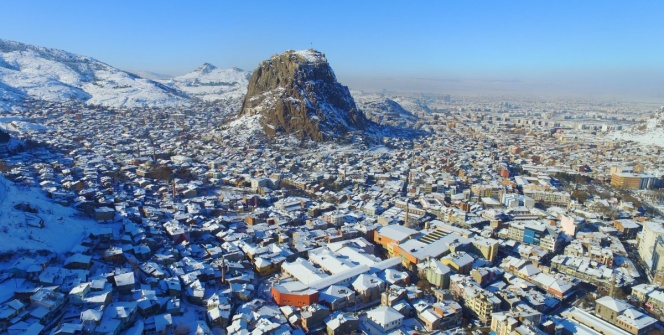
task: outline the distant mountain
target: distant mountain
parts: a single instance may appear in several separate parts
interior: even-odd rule
[[[236,124],[247,127],[257,121],[267,136],[292,135],[300,139],[309,139],[317,141],[330,140],[352,131],[367,129],[370,123],[357,108],[348,88],[337,82],[336,77],[323,53],[313,50],[296,51],[290,50],[262,62],[254,71],[249,81],[249,85],[239,115],[240,119]]]
[[[648,118],[642,121],[637,125],[625,130],[618,132],[613,135],[614,138],[629,141],[633,141],[647,145],[653,144],[664,148],[664,107],[660,107],[660,109],[654,113]]]
[[[140,77],[157,81],[171,78],[172,76],[170,75],[159,73],[148,71],[128,71]]]
[[[22,100],[31,99],[50,101],[65,101],[72,100],[92,104],[116,107],[163,106],[171,106],[186,102],[190,99],[185,93],[157,82],[120,70],[90,57],[82,56],[60,50],[41,47],[0,39],[0,110],[6,110]]]
[[[191,96],[207,101],[229,100],[235,103],[237,111],[240,106],[243,98],[246,93],[249,80],[251,73],[238,68],[222,69],[218,68],[211,64],[205,63],[193,71],[184,75],[158,81],[172,88],[185,92]]]

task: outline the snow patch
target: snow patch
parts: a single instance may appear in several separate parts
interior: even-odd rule
[[[311,49],[307,49],[309,50],[291,50],[287,51],[300,57],[309,63],[313,63],[326,62],[326,59],[324,54],[318,51]]]
[[[55,252],[64,252],[72,249],[85,235],[99,230],[104,227],[93,220],[81,218],[79,213],[74,209],[61,206],[50,201],[40,188],[32,188],[18,187],[12,182],[0,175],[0,253],[15,251],[20,249],[39,250],[47,250]],[[26,204],[37,210],[37,213],[30,213],[14,208],[20,204]],[[40,221],[43,221],[43,228],[39,228]]]
[[[24,121],[15,120],[7,122],[0,121],[0,128],[10,133],[14,132],[17,133],[41,133],[46,132],[52,130],[51,128],[38,124]]]
[[[620,140],[631,141],[637,142],[646,145],[654,145],[664,147],[664,107],[662,107],[648,119],[643,121],[638,125],[630,129],[617,132],[611,135],[612,138]]]

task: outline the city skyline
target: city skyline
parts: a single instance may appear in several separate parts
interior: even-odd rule
[[[0,334],[173,334],[188,335],[305,334],[556,335],[664,335],[664,90],[659,3],[590,2],[522,3],[514,1],[458,3],[437,1],[287,2],[67,1],[29,0],[4,4],[0,17]]]

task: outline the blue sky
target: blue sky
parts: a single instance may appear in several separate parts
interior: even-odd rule
[[[554,80],[608,80],[623,81],[627,78],[647,78],[651,81],[664,74],[664,27],[661,16],[664,11],[664,1],[318,1],[43,1],[4,1],[0,9],[0,38],[61,49],[94,57],[121,69],[150,71],[167,74],[182,74],[207,61],[220,67],[255,68],[260,61],[284,50],[314,48],[324,52],[340,80],[356,83],[404,82],[403,78],[422,83],[450,83],[461,81],[492,83],[543,82]]]

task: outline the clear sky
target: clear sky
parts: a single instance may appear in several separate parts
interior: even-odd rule
[[[188,72],[206,61],[220,67],[237,67],[252,70],[260,61],[284,50],[314,48],[324,52],[341,82],[362,87],[422,86],[442,88],[462,87],[527,87],[534,83],[543,87],[563,87],[571,81],[576,85],[590,85],[599,90],[612,85],[652,89],[655,84],[664,89],[664,1],[442,1],[315,1],[108,1],[104,0],[84,1],[22,0],[0,2],[0,38],[61,49],[93,57],[125,70],[154,72],[172,75]]]

